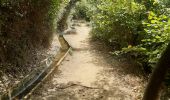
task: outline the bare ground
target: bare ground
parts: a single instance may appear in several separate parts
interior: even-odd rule
[[[84,23],[79,23],[80,25],[76,27],[77,34],[69,34],[64,36],[73,48],[73,50],[66,58],[59,67],[52,79],[46,82],[39,88],[33,94],[30,98],[32,100],[141,100],[142,95],[146,84],[146,80],[142,75],[143,73],[140,68],[136,67],[132,62],[127,59],[122,59],[124,58],[119,59],[114,58],[113,56],[109,54],[110,49],[107,45],[98,41],[94,41],[90,39],[89,31],[90,33],[91,28]]]
[[[34,70],[36,70],[40,68],[42,64],[47,64],[47,62],[49,62],[53,61],[54,57],[58,54],[61,47],[59,42],[58,37],[57,35],[53,35],[53,39],[51,43],[51,46],[47,49],[41,48],[36,50],[36,54],[29,54],[32,55],[36,55],[36,59],[34,58],[30,59],[30,62],[32,62],[27,65],[28,66],[30,67],[21,67],[15,68],[14,66],[15,71],[7,72],[3,72],[3,70],[0,66],[0,96],[4,93],[8,92],[9,90],[20,82],[26,77]],[[13,67],[12,65],[9,67]]]

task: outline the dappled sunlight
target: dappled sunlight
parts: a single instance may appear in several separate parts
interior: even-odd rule
[[[144,85],[145,87],[145,82],[143,78],[143,77],[138,76],[134,76],[131,74],[124,73],[123,69],[123,66],[127,66],[127,64],[120,64],[123,63],[118,60],[114,60],[114,58],[110,59],[106,59],[111,57],[112,56],[107,53],[107,49],[105,49],[99,50],[98,46],[101,46],[96,43],[92,43],[91,39],[89,37],[90,28],[83,23],[84,24],[78,23],[81,25],[76,27],[76,29],[77,33],[75,34],[64,35],[64,36],[68,42],[69,42],[73,49],[70,53],[61,64],[56,72],[56,73],[52,79],[48,82],[44,84],[43,85],[41,89],[36,91],[34,94],[36,94],[32,98],[36,97],[38,98],[42,97],[46,99],[50,99],[55,100],[55,98],[60,97],[61,99],[66,97],[71,98],[75,98],[70,100],[78,99],[78,100],[90,98],[93,100],[94,99],[102,99],[106,100],[111,99],[121,99],[132,100],[141,99]],[[124,69],[124,70],[128,70],[129,69]],[[80,91],[84,91],[85,92],[80,92]],[[130,63],[128,66],[130,67]],[[40,95],[36,95],[37,94],[41,94]]]
[[[0,3],[0,100],[52,100],[159,100],[170,100],[170,65],[169,67],[170,53],[170,0],[1,0]]]

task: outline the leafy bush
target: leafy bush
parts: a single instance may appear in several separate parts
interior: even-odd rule
[[[90,7],[91,10],[89,11],[91,20],[93,25],[93,29],[92,34],[95,38],[98,38],[105,41],[118,44],[121,50],[119,51],[114,52],[113,54],[119,55],[120,54],[124,54],[128,55],[144,65],[145,67],[143,68],[147,68],[148,66],[153,67],[157,61],[160,57],[162,52],[166,47],[170,39],[169,40],[170,23],[168,10],[164,4],[165,4],[169,3],[165,0],[164,1],[152,0],[145,1],[139,0],[119,0],[115,1],[109,0],[100,0],[96,1],[94,0],[90,0],[89,3],[94,5]]]
[[[141,42],[139,42],[136,46],[126,47],[128,48],[123,48],[122,51],[119,52],[119,54],[128,53],[132,56],[135,52],[135,55],[138,55],[134,58],[136,59],[144,65],[146,66],[144,67],[151,67],[151,70],[154,67],[161,55],[161,54],[167,46],[170,40],[170,19],[167,13],[163,12],[165,13],[160,14],[157,12],[161,12],[159,11],[156,12],[158,13],[157,15],[155,12],[151,11],[149,11],[148,14],[148,19],[144,20],[143,21],[144,31],[140,33],[141,37],[140,37]],[[141,50],[142,47],[142,52]],[[135,48],[137,49],[134,49]],[[132,52],[134,53],[131,53]],[[139,56],[141,57],[138,57]]]
[[[88,21],[89,21],[90,18],[89,17],[87,14],[88,10],[88,7],[89,5],[86,0],[81,0],[81,2],[78,2],[72,14],[73,15],[73,19],[84,19]]]
[[[151,11],[149,14],[148,19],[149,20],[142,23],[146,26],[145,28],[144,39],[142,39],[142,43],[141,46],[147,48],[147,55],[149,56],[149,60],[148,62],[152,64],[152,63],[156,63],[158,59],[158,57],[159,59],[163,50],[164,52],[164,50],[169,42],[170,38],[169,35],[170,37],[170,19],[165,15],[159,15],[153,14],[155,13]]]
[[[143,19],[144,13],[143,9],[145,8],[142,5],[135,2],[130,2],[122,0],[112,1],[111,0],[103,1],[101,0],[100,3],[96,4],[96,7],[92,8],[91,12],[90,10],[91,15],[91,19],[93,26],[93,30],[92,35],[97,38],[113,43],[116,43],[121,46],[119,47],[124,47],[129,45],[133,45],[136,44],[137,40],[135,36],[139,33],[138,32],[142,26],[141,26],[142,24],[141,19]]]

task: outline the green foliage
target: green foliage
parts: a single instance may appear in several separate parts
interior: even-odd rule
[[[135,1],[131,2],[128,0],[122,0],[114,1],[110,0],[102,1],[102,0],[97,4],[96,3],[94,7],[90,12],[91,14],[91,18],[93,26],[93,36],[104,40],[112,43],[115,42],[117,42],[120,46],[121,47],[128,46],[129,44],[133,45],[135,41],[134,35],[137,34],[138,30],[141,26],[142,25],[141,21],[144,11],[143,13],[144,6],[143,6],[140,4],[133,2]]]
[[[149,13],[148,20],[142,23],[146,26],[145,27],[144,39],[142,39],[142,43],[141,46],[147,48],[147,55],[149,56],[149,60],[148,62],[152,64],[152,63],[156,63],[159,58],[160,58],[162,51],[164,51],[164,50],[169,42],[170,38],[170,19],[165,15],[157,15],[153,12],[152,11]]]
[[[49,15],[53,20],[54,16],[55,18],[59,10],[60,6],[62,2],[62,0],[51,0],[51,5],[50,3],[51,7],[50,5]]]
[[[86,0],[81,0],[81,2],[78,2],[74,10],[72,16],[73,14],[73,19],[84,19],[88,21],[89,21],[88,13],[87,15],[89,5]]]
[[[162,0],[165,6],[170,7],[170,1],[168,0]]]
[[[143,0],[119,0],[115,1],[111,0],[97,0],[99,1],[92,0],[87,1],[94,6],[90,6],[89,14],[92,22],[93,28],[92,35],[96,38],[98,38],[105,41],[118,44],[119,45],[121,50],[119,51],[113,52],[113,54],[117,55],[121,54],[125,54],[130,56],[136,60],[141,63],[146,67],[155,65],[166,47],[170,39],[169,37],[170,33],[170,25],[169,12],[165,5],[169,2],[165,0],[162,1],[154,0],[141,1]]]
[[[144,64],[145,63],[147,63],[148,66],[153,67],[154,67],[161,55],[161,54],[165,49],[170,40],[170,20],[168,16],[164,15],[158,15],[151,11],[150,11],[148,15],[148,19],[144,21],[143,22],[144,28],[144,32],[141,33],[142,36],[141,41],[137,46],[134,46],[130,48],[128,47],[122,50],[119,54],[122,53],[128,53],[132,54],[135,52],[136,55],[141,56],[139,57],[136,56],[135,59],[138,59],[138,61]],[[140,51],[141,47],[144,50]],[[143,56],[145,57],[140,57]],[[132,51],[133,53],[131,53]],[[134,49],[135,48],[137,49]]]

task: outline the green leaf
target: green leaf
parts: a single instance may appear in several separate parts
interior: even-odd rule
[[[161,37],[159,36],[154,37],[157,39],[161,39]]]
[[[157,23],[157,20],[151,20],[152,25],[153,24]]]

